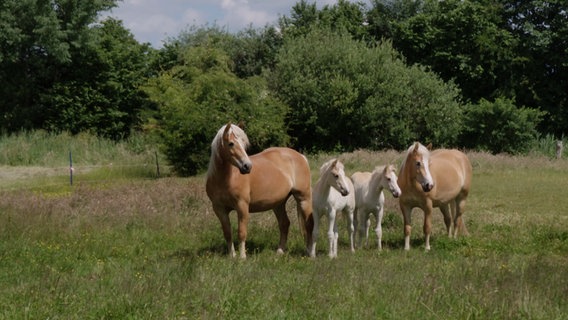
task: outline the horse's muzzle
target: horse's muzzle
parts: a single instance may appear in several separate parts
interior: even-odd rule
[[[248,174],[250,173],[252,168],[252,164],[250,163],[243,163],[239,168],[240,173],[243,174]]]
[[[424,192],[428,192],[432,190],[434,186],[434,184],[432,183],[424,183],[426,184],[422,184],[422,188]]]

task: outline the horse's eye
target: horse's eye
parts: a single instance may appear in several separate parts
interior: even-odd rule
[[[420,162],[417,162],[416,165],[418,168],[422,165],[421,164]]]
[[[391,178],[389,176],[387,179],[388,182],[391,182]]]
[[[234,142],[229,142],[228,146],[229,144],[229,147],[233,147],[234,146]]]
[[[340,176],[337,174],[333,174],[334,178],[338,179],[337,178]]]

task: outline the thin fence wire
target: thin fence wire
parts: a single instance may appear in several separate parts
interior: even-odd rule
[[[114,163],[95,165],[52,166],[6,166],[0,167],[0,191],[13,191],[38,188],[47,189],[61,187],[72,187],[76,185],[93,184],[103,184],[123,179],[150,180],[154,180],[166,176],[163,172],[168,173],[172,171],[172,166],[146,162],[144,163],[130,163],[126,164]],[[139,169],[146,172],[138,173],[128,173],[123,170]],[[94,171],[108,169],[108,172],[96,172]],[[34,185],[37,181],[40,184]]]

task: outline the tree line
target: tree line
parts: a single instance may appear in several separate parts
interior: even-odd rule
[[[219,127],[228,121],[244,121],[254,152],[272,145],[287,145],[308,152],[395,148],[401,150],[417,139],[439,146],[473,148],[495,152],[523,153],[538,135],[564,136],[568,128],[568,62],[568,15],[563,0],[528,1],[494,0],[469,1],[465,0],[374,0],[367,4],[342,0],[322,7],[304,0],[298,2],[274,24],[232,33],[217,25],[191,26],[175,37],[166,39],[162,48],[156,49],[145,43],[138,43],[120,21],[110,18],[100,21],[98,16],[118,5],[118,0],[5,0],[0,7],[0,128],[6,134],[39,129],[55,132],[89,132],[119,141],[138,131],[156,135],[168,159],[180,174],[195,174],[207,167],[210,141]]]

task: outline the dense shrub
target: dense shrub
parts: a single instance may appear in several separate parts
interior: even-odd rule
[[[438,145],[451,145],[456,142],[461,126],[462,109],[458,99],[459,92],[453,85],[444,83],[434,74],[416,66],[408,67],[388,42],[369,47],[365,43],[354,40],[348,35],[336,33],[323,29],[315,29],[305,36],[288,40],[279,54],[276,67],[271,79],[271,87],[280,99],[289,105],[290,109],[287,119],[295,146],[316,151],[326,150],[351,150],[357,148],[368,148],[375,149],[392,148],[399,149],[407,147],[414,140],[428,141]]]
[[[498,98],[493,102],[483,99],[477,104],[471,104],[466,107],[465,118],[465,127],[461,139],[464,145],[469,148],[475,148],[496,153],[500,153],[504,152],[512,154],[526,152],[530,148],[531,144],[538,135],[537,127],[544,113],[538,110],[529,108],[517,108],[511,100],[503,98]]]

